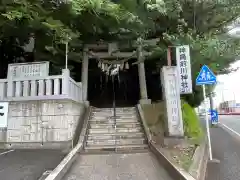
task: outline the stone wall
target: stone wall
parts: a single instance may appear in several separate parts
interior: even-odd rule
[[[57,144],[57,146],[61,146],[61,143],[71,142],[75,129],[80,118],[84,112],[84,105],[79,103],[74,102],[70,100],[45,100],[43,101],[14,102],[9,102],[9,109],[7,131],[7,144],[12,147],[14,145],[22,145],[31,147],[44,146],[44,145],[53,146]]]
[[[5,143],[6,141],[6,137],[7,139],[6,135],[7,137],[7,128],[0,128],[0,143]]]

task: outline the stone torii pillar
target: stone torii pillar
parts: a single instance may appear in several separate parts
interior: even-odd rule
[[[138,65],[139,84],[140,86],[140,94],[141,98],[139,102],[141,103],[139,104],[151,104],[151,99],[148,99],[147,90],[146,79],[145,70],[144,59],[142,45],[142,40],[140,37],[138,40],[139,44],[137,50],[137,56],[138,60],[140,63]]]
[[[89,105],[88,99],[87,94],[88,96],[88,67],[89,61],[88,52],[88,48],[86,47],[84,47],[83,52],[82,68],[82,74],[81,78],[82,86],[82,95],[83,101],[87,104],[85,105]]]

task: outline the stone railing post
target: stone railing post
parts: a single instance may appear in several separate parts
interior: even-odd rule
[[[13,90],[14,86],[13,85],[13,81],[12,77],[8,77],[7,80],[7,99],[9,97],[13,97],[14,93],[13,92],[14,88]]]
[[[69,81],[70,73],[69,69],[63,69],[62,72],[62,78],[63,76],[62,81],[62,94],[68,96],[69,96]]]

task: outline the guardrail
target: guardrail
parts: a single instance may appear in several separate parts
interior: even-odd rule
[[[70,73],[68,69],[63,69],[62,74],[53,76],[41,77],[28,77],[24,78],[4,79],[0,79],[0,101],[17,101],[40,100],[63,99],[70,99],[77,102],[82,102],[82,86],[81,82],[76,82],[70,77]]]

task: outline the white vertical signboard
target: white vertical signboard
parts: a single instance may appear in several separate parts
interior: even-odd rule
[[[180,89],[180,93],[183,94],[191,94],[192,92],[192,84],[191,69],[190,52],[189,45],[184,45],[182,46],[177,46],[176,49],[176,58],[178,71],[179,75]]]
[[[7,127],[8,112],[8,102],[0,102],[0,128]]]
[[[162,74],[163,88],[167,113],[167,127],[168,135],[173,137],[175,136],[179,137],[184,136],[183,124],[182,115],[181,105],[180,96],[180,90],[178,80],[178,72],[177,67],[171,66],[172,67],[166,66],[165,65],[162,69]]]

